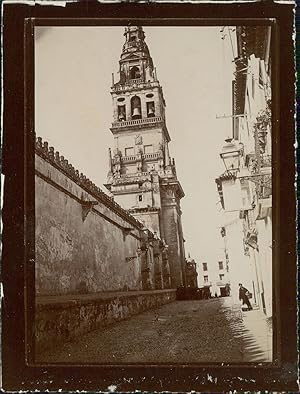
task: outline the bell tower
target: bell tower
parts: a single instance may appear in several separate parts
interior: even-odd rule
[[[105,186],[114,195],[114,200],[167,243],[172,287],[177,287],[186,283],[185,276],[185,265],[184,242],[182,230],[180,200],[185,195],[176,175],[175,161],[170,157],[168,144],[170,140],[165,117],[165,102],[162,89],[158,80],[142,27],[132,26],[125,28],[125,41],[119,62],[119,81],[115,83],[113,75],[111,92],[113,108],[113,120],[111,129],[114,139],[114,147],[112,152],[109,148],[109,166],[108,181]]]

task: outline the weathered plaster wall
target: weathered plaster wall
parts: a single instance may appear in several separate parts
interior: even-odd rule
[[[91,194],[46,160],[40,156],[36,154],[36,188],[35,192],[36,198],[36,288],[37,294],[48,295],[53,294],[84,293],[104,291],[108,290],[141,289],[142,284],[141,273],[141,263],[137,251],[140,245],[140,230],[133,222],[126,220],[104,203]],[[85,208],[83,204],[88,201],[92,201],[96,203],[84,219]],[[129,262],[125,259],[129,257],[134,257]],[[126,229],[131,229],[130,234],[126,233]]]
[[[135,212],[132,213],[133,216],[142,223],[149,229],[153,232],[156,232],[159,237],[160,237],[160,221],[159,212],[160,211],[156,210],[155,211]]]
[[[161,127],[157,127],[153,125],[148,129],[144,127],[141,134],[141,130],[137,129],[132,130],[132,129],[122,131],[122,137],[116,135],[114,141],[115,145],[114,148],[119,150],[125,157],[125,149],[129,147],[133,148],[134,155],[138,154],[141,148],[144,153],[144,145],[153,145],[153,152],[157,152],[159,149],[159,145],[162,140],[163,131]],[[136,136],[142,136],[141,140],[141,144],[137,145],[136,142]]]
[[[136,190],[135,191],[133,187],[132,190],[128,191],[127,195],[124,190],[122,193],[123,194],[115,195],[115,201],[119,203],[124,209],[128,209],[139,208],[147,207],[147,205],[152,206],[153,194],[151,190],[150,191],[146,191],[140,188]],[[139,201],[139,196],[142,196],[142,201]],[[118,190],[122,190],[120,186]]]

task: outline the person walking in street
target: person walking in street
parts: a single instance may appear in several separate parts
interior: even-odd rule
[[[250,293],[240,282],[239,285],[239,300],[242,300],[242,305],[246,304],[248,308],[248,310],[252,310],[253,309],[250,302],[248,297]]]
[[[227,283],[225,287],[226,295],[226,296],[230,296],[230,285]]]

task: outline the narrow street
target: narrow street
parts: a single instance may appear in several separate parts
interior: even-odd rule
[[[271,361],[271,348],[272,329],[260,310],[255,310],[247,312],[241,312],[239,305],[233,305],[231,297],[206,300],[188,301],[177,301],[146,312],[115,324],[104,329],[100,329],[89,333],[75,342],[69,343],[42,354],[37,355],[37,362],[53,363],[57,362],[76,363],[191,363],[206,362],[266,362]]]

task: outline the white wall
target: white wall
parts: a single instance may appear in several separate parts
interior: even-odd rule
[[[259,260],[263,284],[264,296],[266,311],[267,316],[272,316],[272,247],[272,224],[271,217],[267,217],[266,219],[259,220],[258,219],[256,223],[258,231],[259,256]]]

